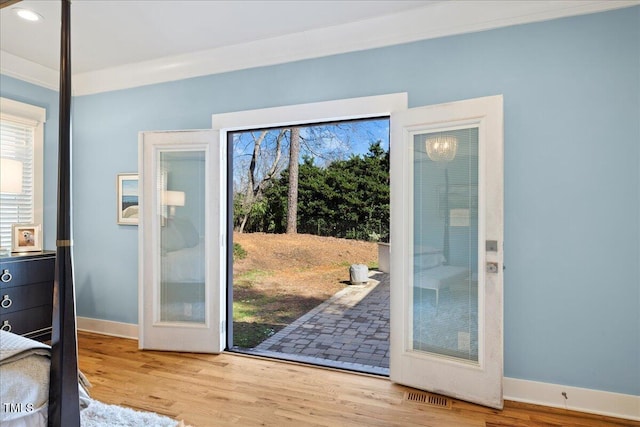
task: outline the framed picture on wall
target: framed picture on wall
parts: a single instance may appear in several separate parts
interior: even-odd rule
[[[117,174],[117,223],[121,225],[137,225],[139,216],[138,174],[130,173]]]
[[[40,224],[12,224],[12,252],[23,252],[42,251],[42,228]]]

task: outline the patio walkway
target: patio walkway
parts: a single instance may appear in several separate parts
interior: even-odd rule
[[[389,375],[389,275],[372,270],[369,283],[362,285],[350,285],[263,342],[253,349],[243,349],[244,353],[259,355],[382,375]]]

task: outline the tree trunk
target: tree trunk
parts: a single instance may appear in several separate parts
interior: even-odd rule
[[[269,131],[270,130],[262,130],[258,138],[254,137],[254,144],[253,151],[249,167],[247,172],[248,176],[248,182],[243,203],[243,208],[244,212],[241,223],[238,229],[238,233],[243,233],[254,205],[261,200],[264,190],[272,179],[276,176],[280,169],[279,167],[280,163],[282,141],[284,138],[285,130],[281,130],[276,138],[275,155],[272,163],[268,170],[260,181],[258,182],[256,178],[257,171],[260,160],[260,152],[262,144]]]
[[[291,128],[290,139],[289,168],[288,206],[287,211],[287,223],[286,234],[297,234],[297,216],[298,194],[299,157],[300,149],[300,129],[296,127],[297,128]]]

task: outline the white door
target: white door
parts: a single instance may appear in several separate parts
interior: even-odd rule
[[[193,352],[218,352],[223,350],[226,342],[223,318],[225,279],[223,259],[226,255],[223,221],[225,209],[226,174],[222,160],[224,147],[219,142],[218,131],[174,131],[170,132],[141,132],[139,139],[139,207],[139,348],[147,349]]]
[[[502,408],[503,348],[503,108],[502,95],[412,109],[391,115],[391,335],[390,377],[395,382],[496,408]]]

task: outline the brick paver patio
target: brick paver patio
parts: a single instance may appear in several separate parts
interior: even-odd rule
[[[369,373],[388,375],[389,371],[389,275],[372,270],[369,283],[361,285],[350,285],[263,342],[253,349],[242,351],[246,353],[260,355]]]

